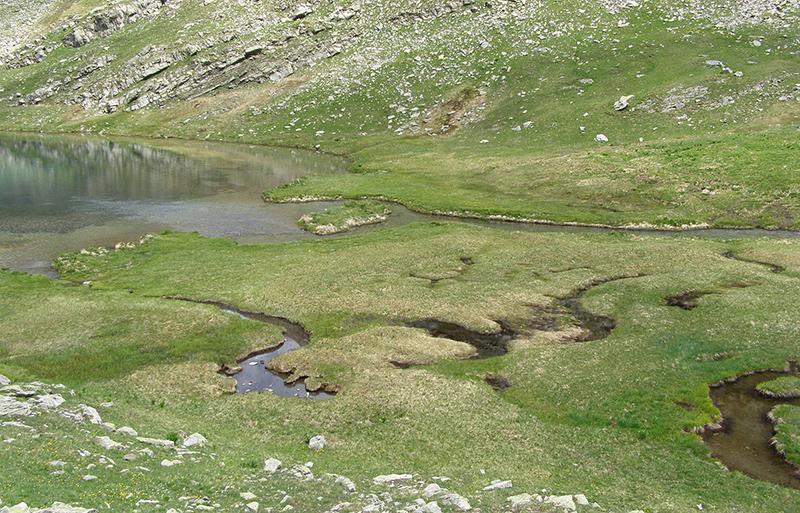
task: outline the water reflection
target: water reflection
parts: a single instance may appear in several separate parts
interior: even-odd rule
[[[61,253],[95,245],[107,245],[134,238],[147,232],[169,229],[200,232],[206,235],[250,238],[262,236],[303,236],[295,224],[296,218],[311,207],[278,208],[263,204],[259,196],[262,191],[309,174],[335,173],[341,170],[341,161],[313,153],[242,145],[172,141],[103,140],[60,136],[0,135],[0,265],[30,271],[42,271],[43,266]]]

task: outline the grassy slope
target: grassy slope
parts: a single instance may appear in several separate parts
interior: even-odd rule
[[[774,276],[760,266],[723,259],[718,254],[731,247],[742,255],[796,244],[779,241],[719,242],[655,239],[616,235],[511,234],[450,223],[440,225],[414,225],[355,238],[277,246],[244,246],[187,235],[165,235],[136,250],[115,252],[109,257],[78,257],[88,271],[66,273],[70,279],[94,279],[93,291],[78,289],[89,298],[119,290],[133,290],[133,297],[178,293],[203,298],[214,298],[300,320],[316,334],[311,347],[286,356],[283,362],[342,385],[340,396],[326,404],[288,403],[264,395],[224,398],[174,385],[169,379],[140,381],[150,372],[169,377],[172,365],[149,367],[120,380],[85,385],[88,393],[101,395],[111,390],[156,425],[198,425],[233,454],[253,454],[253,449],[300,459],[301,439],[319,430],[336,442],[316,460],[317,464],[358,478],[405,469],[424,475],[458,475],[463,492],[478,488],[486,478],[513,478],[516,492],[547,487],[559,492],[584,491],[607,507],[657,507],[658,511],[685,511],[700,502],[717,511],[779,511],[795,492],[720,470],[697,438],[682,433],[683,428],[702,425],[714,416],[705,384],[753,368],[779,366],[796,355],[795,301],[787,301],[797,270]],[[549,295],[561,295],[594,277],[644,272],[645,277],[608,285],[591,292],[585,302],[594,310],[616,316],[621,324],[610,339],[583,344],[559,345],[556,335],[533,332],[506,357],[457,363],[448,361],[408,371],[393,369],[386,360],[412,357],[428,361],[411,332],[376,327],[395,318],[436,317],[490,330],[498,317],[521,321],[531,315],[529,304],[547,304]],[[699,287],[720,290],[691,312],[664,306],[663,296]],[[411,274],[448,274],[459,268],[462,255],[474,258],[475,264],[433,288]],[[506,375],[515,386],[499,395],[479,381],[488,371]],[[167,398],[170,420],[146,407],[150,398]],[[734,357],[716,362],[711,355],[730,352]],[[696,408],[689,412],[672,401],[687,401]],[[422,348],[441,344],[421,339]],[[758,343],[769,332],[770,345]]]
[[[352,155],[354,174],[310,179],[269,194],[269,199],[284,200],[300,196],[389,197],[419,209],[512,215],[517,217],[618,225],[636,223],[673,224],[707,223],[722,226],[798,227],[797,123],[800,115],[794,84],[799,80],[796,41],[782,36],[789,30],[747,25],[733,31],[712,29],[707,21],[669,21],[659,2],[611,16],[597,5],[547,2],[540,8],[519,7],[526,15],[507,19],[505,26],[481,21],[479,15],[452,15],[384,32],[371,26],[393,13],[413,8],[402,1],[391,7],[376,3],[353,22],[364,33],[353,48],[293,77],[295,86],[253,85],[190,102],[171,103],[161,109],[99,116],[55,103],[25,109],[0,107],[0,124],[5,126],[215,139],[305,146]],[[58,70],[58,57],[90,62],[92,56],[113,52],[120,57],[96,78],[112,75],[146,42],[168,44],[171,32],[188,41],[187,21],[205,20],[207,7],[189,1],[172,16],[128,28],[78,50],[64,48],[41,64],[0,74],[0,83],[7,91],[30,91]],[[445,137],[413,136],[423,117],[412,118],[413,112],[431,111],[466,88],[481,91],[484,106],[469,126]],[[709,88],[704,101],[674,112],[661,113],[661,102],[675,91],[697,86]],[[740,78],[703,64],[711,57],[745,74]],[[627,112],[614,112],[611,104],[622,95],[635,95]],[[235,19],[242,7],[227,6],[221,20]],[[612,142],[604,146],[592,141],[596,133],[607,134]],[[302,22],[311,26],[324,18],[325,9]],[[253,8],[272,13],[276,6],[269,3]],[[545,25],[551,19],[562,29],[557,33]],[[727,96],[735,102],[711,108]],[[276,35],[294,25],[277,24]],[[628,19],[629,26],[617,28],[619,18]],[[764,38],[761,47],[750,44],[754,38]],[[595,81],[589,86],[578,82],[586,77]],[[513,131],[529,120],[530,128]],[[654,113],[641,108],[653,102]]]

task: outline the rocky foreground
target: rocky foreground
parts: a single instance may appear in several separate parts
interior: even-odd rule
[[[157,466],[174,469],[175,473],[185,473],[193,465],[207,460],[220,461],[219,454],[212,449],[215,445],[199,433],[188,434],[182,433],[168,439],[154,437],[131,426],[118,426],[103,419],[97,408],[73,401],[74,392],[63,385],[53,385],[36,382],[14,383],[0,374],[0,435],[5,446],[14,445],[27,438],[49,443],[48,439],[77,441],[75,446],[57,441],[64,458],[43,463],[53,476],[72,476],[76,487],[89,486],[94,481],[112,478],[113,474],[132,475],[151,472]],[[406,473],[392,473],[376,476],[370,482],[358,483],[347,477],[329,473],[315,475],[313,462],[286,463],[274,457],[264,459],[263,468],[243,478],[241,489],[225,489],[224,494],[238,496],[235,511],[263,512],[294,511],[292,495],[280,490],[288,479],[310,483],[318,490],[334,491],[342,495],[342,500],[325,511],[375,513],[384,512],[425,513],[481,511],[480,507],[473,506],[474,500],[447,489],[448,477],[436,476],[426,479]],[[605,511],[599,504],[590,502],[585,495],[548,495],[545,489],[539,493],[519,493],[508,498],[507,511],[565,512]],[[230,507],[223,507],[215,497],[179,497],[167,504],[155,498],[129,496],[130,511],[152,511],[163,509],[168,513],[199,511],[230,511]],[[94,504],[75,506],[56,501],[49,506],[18,504],[6,505],[0,500],[0,513],[89,513],[105,509],[101,498]],[[487,484],[479,493],[485,494],[513,488],[511,480],[487,479]],[[325,435],[318,435],[308,440],[308,448],[313,451],[326,450]],[[76,431],[67,435],[57,422],[65,419]],[[114,408],[113,403],[102,403],[99,410]]]

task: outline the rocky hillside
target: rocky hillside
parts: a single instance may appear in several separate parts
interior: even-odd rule
[[[556,91],[594,98],[593,89],[603,89],[605,106],[640,112],[638,117],[670,124],[669,129],[692,124],[695,115],[719,122],[749,119],[776,102],[798,102],[798,0],[679,0],[606,0],[554,2],[449,0],[351,1],[140,0],[119,2],[82,0],[38,2],[15,0],[3,14],[0,52],[3,125],[7,128],[36,128],[149,133],[158,125],[162,134],[258,140],[296,140],[308,145],[336,139],[336,135],[413,134],[448,134],[467,124],[485,129],[541,132],[570,118],[557,96],[508,117],[506,111],[547,90],[552,80],[565,79]],[[661,55],[676,44],[696,49],[693,55]],[[575,119],[569,132],[585,132],[594,139],[597,134]],[[678,75],[659,76],[652,63],[670,66]],[[625,75],[626,88],[601,84]],[[690,59],[695,73],[688,74],[678,61]],[[734,62],[728,59],[733,44],[741,47]]]

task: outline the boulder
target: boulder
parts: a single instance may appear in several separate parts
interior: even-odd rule
[[[456,509],[463,511],[469,511],[472,509],[470,504],[467,499],[455,493],[450,493],[445,495],[441,499],[443,504],[451,506]]]
[[[202,447],[208,442],[206,438],[202,435],[198,433],[194,433],[183,440],[182,445],[185,449],[186,448],[197,446]]]
[[[137,437],[136,439],[140,442],[145,444],[157,446],[167,448],[171,448],[175,446],[174,442],[170,440],[158,439],[149,438],[145,437]]]
[[[577,508],[574,500],[571,495],[565,495],[563,496],[549,496],[544,498],[543,502],[550,504],[563,509],[568,512],[574,512]]]
[[[265,460],[264,467],[265,472],[273,473],[280,469],[282,465],[281,461],[275,458],[270,458]]]
[[[408,481],[412,479],[412,474],[390,474],[388,475],[380,475],[373,478],[373,484],[392,484],[396,482]]]
[[[492,491],[496,490],[512,488],[512,481],[508,480],[496,480],[482,489],[485,491]]]
[[[356,490],[356,486],[352,480],[344,476],[338,476],[334,482],[339,485],[348,493],[354,493]]]
[[[94,438],[94,442],[98,445],[100,445],[103,449],[108,450],[124,451],[127,449],[126,446],[120,443],[113,440],[107,436],[99,436]]]
[[[533,497],[529,494],[525,493],[509,497],[508,500],[510,503],[512,510],[517,510],[522,509],[528,506],[533,503]]]
[[[138,433],[133,428],[126,426],[124,426],[117,429],[116,430],[117,433],[120,433],[134,438],[138,437]]]
[[[327,443],[325,437],[321,435],[318,435],[311,438],[308,443],[308,447],[313,450],[319,450],[324,449]]]
[[[78,507],[76,507],[59,502],[55,502],[49,507],[39,511],[36,513],[95,513],[98,511],[95,509],[89,509]]]
[[[629,95],[627,96],[623,96],[618,99],[614,104],[614,110],[619,111],[625,110],[629,106],[629,102],[633,97],[633,95]]]
[[[7,416],[28,416],[32,415],[32,411],[30,405],[6,396],[0,396],[0,417]]]

